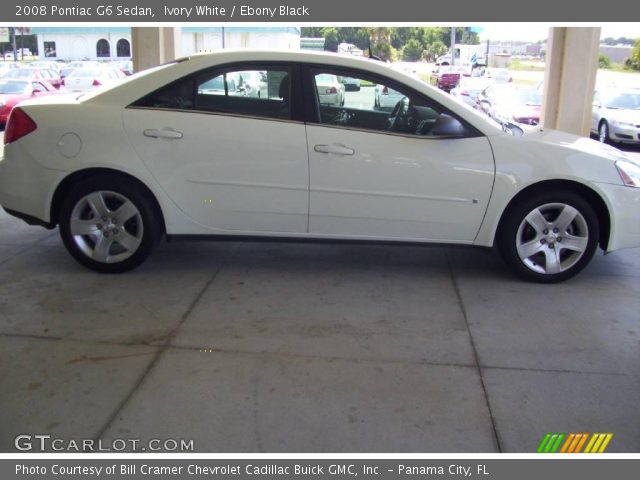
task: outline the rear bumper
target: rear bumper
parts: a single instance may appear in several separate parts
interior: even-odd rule
[[[4,157],[0,161],[0,205],[9,213],[30,223],[47,226],[50,221],[51,200],[56,187],[68,173],[45,168],[26,153],[19,142],[5,146]]]
[[[620,185],[598,183],[594,186],[602,192],[603,196],[607,201],[611,216],[611,230],[606,252],[627,248],[640,247],[640,188],[629,187]]]

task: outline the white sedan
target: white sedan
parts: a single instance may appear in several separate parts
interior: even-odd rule
[[[163,235],[172,238],[199,235],[215,239],[247,237],[346,241],[379,241],[405,243],[449,243],[498,248],[509,265],[526,279],[543,282],[563,281],[583,269],[599,246],[606,252],[640,245],[640,166],[619,150],[592,140],[550,130],[537,130],[520,136],[507,134],[476,112],[426,84],[376,62],[344,56],[296,52],[260,52],[249,50],[192,56],[133,76],[113,88],[82,96],[52,96],[22,103],[12,111],[4,137],[5,155],[0,164],[0,204],[12,214],[34,224],[58,229],[70,254],[83,265],[100,272],[125,272],[143,263]],[[366,104],[355,108],[319,102],[318,88],[327,74],[354,78],[369,84],[387,85],[403,95],[390,112]],[[261,98],[233,95],[226,84],[238,71],[263,71],[269,94]],[[220,91],[212,92],[199,86],[211,82],[223,85]],[[512,133],[523,133],[517,126],[509,126]]]

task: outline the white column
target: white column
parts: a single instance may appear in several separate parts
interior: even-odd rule
[[[600,34],[600,27],[551,27],[547,45],[543,108],[541,122],[544,127],[585,136],[589,135],[592,110],[592,101],[597,71]]]
[[[181,54],[181,29],[178,27],[132,27],[132,32],[131,36],[132,44],[132,58],[135,72],[153,67],[170,61],[178,58]]]

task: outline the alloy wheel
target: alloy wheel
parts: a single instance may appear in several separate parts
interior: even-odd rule
[[[525,216],[518,228],[516,238],[516,247],[518,255],[523,264],[534,272],[542,274],[558,274],[571,268],[580,260],[588,248],[589,240],[589,230],[585,218],[580,211],[570,205],[563,203],[549,203],[538,207]]]
[[[72,211],[70,221],[70,232],[76,245],[88,258],[101,263],[116,263],[124,261],[133,255],[141,245],[144,231],[142,216],[134,203],[123,195],[112,191],[96,191],[83,196],[75,205]]]

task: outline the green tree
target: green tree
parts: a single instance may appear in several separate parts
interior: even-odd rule
[[[339,33],[338,28],[332,27],[326,27],[321,30],[322,35],[325,39],[325,47],[324,45],[325,50],[330,51],[337,52],[339,43]]]
[[[428,61],[435,61],[439,56],[443,55],[448,52],[448,47],[440,40],[436,40],[429,44],[425,50],[425,59]]]
[[[630,58],[630,62],[631,68],[635,69],[636,70],[640,70],[640,39],[637,39],[632,50]]]
[[[599,68],[603,69],[607,69],[611,67],[611,63],[610,58],[603,54],[599,54],[598,59]]]
[[[409,61],[418,61],[423,57],[423,53],[424,49],[422,44],[419,40],[415,38],[410,38],[402,48],[402,56],[404,60]]]

